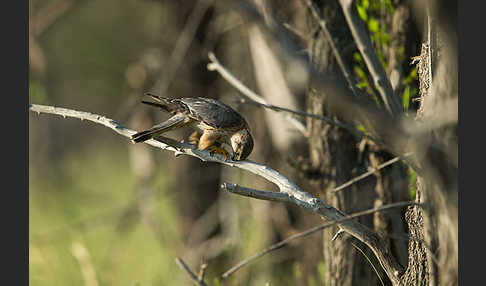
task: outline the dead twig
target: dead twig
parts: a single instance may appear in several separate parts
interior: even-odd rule
[[[378,272],[378,271],[367,255],[365,254],[363,250],[362,250],[356,245],[352,242],[351,243],[355,248],[356,249],[362,254],[372,267],[374,271],[378,277],[382,285],[383,286],[385,285],[381,277]]]
[[[216,71],[229,83],[243,94],[253,101],[259,103],[263,105],[268,105],[267,101],[247,87],[239,80],[230,73],[219,61],[214,54],[215,53],[209,52],[208,56],[211,62],[207,65],[207,69],[211,71]],[[286,119],[299,131],[305,136],[308,136],[306,127],[303,123],[291,116],[285,116]]]
[[[185,263],[181,258],[177,257],[175,260],[177,264],[181,269],[185,270],[193,281],[197,284],[201,286],[208,286],[208,284],[206,283],[195,274]]]
[[[222,274],[222,278],[226,278],[235,272],[251,262],[271,252],[281,248],[289,244],[290,242],[300,238],[302,238],[342,222],[360,217],[366,215],[381,211],[388,210],[388,209],[401,207],[413,205],[418,205],[414,202],[399,202],[397,203],[388,204],[380,207],[367,210],[355,213],[347,216],[335,221],[317,226],[291,236],[277,243],[271,245],[262,250],[254,255],[243,260]],[[274,200],[278,201],[276,196]],[[253,195],[248,195],[254,197],[254,192]],[[250,193],[255,191],[249,191]]]
[[[328,41],[333,53],[340,68],[345,78],[348,83],[349,88],[351,89],[355,96],[359,96],[355,88],[355,84],[353,79],[351,76],[351,72],[348,67],[345,63],[341,54],[335,45],[334,41],[329,31],[326,26],[324,19],[320,16],[318,11],[315,7],[311,0],[303,0],[308,7],[312,15],[317,22],[321,30],[324,34]]]
[[[374,168],[352,179],[347,182],[342,184],[335,188],[331,191],[335,193],[371,175],[377,171],[394,163],[399,161],[399,160],[403,159],[402,157],[410,156],[413,153],[406,153],[401,157],[399,156],[389,160],[389,161],[385,162]]]
[[[196,33],[198,27],[206,12],[211,6],[214,0],[199,0],[196,4],[188,18],[187,22],[179,36],[173,49],[167,64],[164,65],[164,76],[161,81],[155,87],[158,93],[160,93],[164,97],[179,68],[185,56]]]
[[[290,122],[303,134],[308,137],[306,128],[301,121],[297,120],[294,116],[307,117],[323,121],[329,124],[343,128],[347,130],[359,138],[366,138],[383,147],[383,142],[366,134],[365,134],[353,126],[321,115],[306,113],[308,112],[297,111],[269,104],[260,96],[247,87],[233,75],[219,62],[214,53],[210,52],[208,56],[211,62],[207,66],[208,70],[216,71],[233,86],[249,99],[241,97],[240,102],[253,105],[258,107],[262,107],[277,112],[283,112],[291,114],[284,117]]]

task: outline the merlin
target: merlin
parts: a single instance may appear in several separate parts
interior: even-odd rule
[[[201,97],[172,99],[158,96],[149,93],[145,93],[158,102],[142,101],[142,103],[158,107],[172,115],[169,119],[146,130],[132,135],[131,139],[133,143],[143,142],[156,136],[169,131],[185,127],[192,127],[195,131],[189,136],[189,143],[195,145],[201,150],[210,150],[211,154],[220,153],[228,160],[228,152],[223,148],[223,144],[227,144],[232,147],[233,151],[232,160],[244,160],[249,156],[252,151],[254,143],[248,124],[244,118],[237,112],[229,106],[215,99]]]

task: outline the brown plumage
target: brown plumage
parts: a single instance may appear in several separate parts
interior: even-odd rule
[[[142,142],[169,131],[188,126],[196,130],[189,138],[190,143],[198,146],[199,149],[204,150],[208,149],[212,152],[221,153],[227,158],[227,151],[221,146],[225,143],[230,145],[233,150],[232,160],[243,160],[247,158],[253,149],[253,139],[250,133],[248,125],[245,119],[237,112],[229,106],[217,100],[203,97],[171,99],[162,97],[146,93],[158,102],[141,101],[143,103],[158,107],[173,115],[169,119],[147,130],[136,133],[130,139],[135,143]]]

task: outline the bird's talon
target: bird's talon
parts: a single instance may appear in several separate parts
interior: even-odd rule
[[[210,149],[210,155],[214,155],[215,153],[220,154],[224,156],[227,161],[228,159],[228,152],[225,150],[221,148],[215,146],[211,146]]]

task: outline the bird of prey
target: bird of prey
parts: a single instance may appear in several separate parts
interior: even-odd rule
[[[228,153],[223,147],[224,142],[231,146],[233,150],[232,160],[243,160],[247,158],[252,151],[254,143],[246,120],[237,112],[229,106],[217,100],[203,97],[172,99],[145,93],[158,102],[142,101],[142,103],[158,107],[172,115],[169,119],[146,130],[132,135],[131,140],[135,143],[142,142],[169,131],[185,127],[191,127],[195,130],[189,138],[189,143],[195,145],[201,150],[209,149],[211,154],[220,153],[228,160]]]

